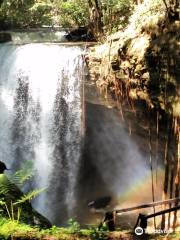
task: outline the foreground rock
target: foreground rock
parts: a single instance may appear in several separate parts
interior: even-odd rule
[[[78,41],[95,41],[95,38],[94,37],[88,29],[88,27],[81,27],[74,29],[69,32],[69,33],[65,35],[65,38],[69,41],[77,42]]]

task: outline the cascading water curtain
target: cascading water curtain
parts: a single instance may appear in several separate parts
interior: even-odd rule
[[[34,205],[38,210],[47,216],[54,223],[61,223],[73,216],[73,210],[76,204],[76,182],[81,154],[82,124],[82,98],[83,60],[81,56],[83,50],[79,47],[68,47],[55,45],[39,44],[28,44],[20,46],[16,46],[5,44],[0,45],[0,159],[13,169],[14,172],[22,167],[22,164],[32,160],[35,174],[31,186],[34,188],[46,188],[45,192],[39,196]]]

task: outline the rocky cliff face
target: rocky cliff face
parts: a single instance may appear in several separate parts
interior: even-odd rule
[[[150,30],[148,29],[142,29],[140,34],[132,36],[132,34],[122,34],[111,36],[105,44],[90,49],[89,60],[90,75],[92,80],[96,81],[97,85],[105,92],[109,89],[120,101],[130,101],[143,100],[152,108],[160,109],[176,117],[180,117],[180,41],[180,21],[176,21],[170,24],[163,22]]]
[[[180,24],[179,17],[172,21],[164,16],[163,19],[159,18],[157,22],[150,22],[148,27],[142,27],[136,31],[130,31],[129,27],[123,32],[119,32],[109,37],[105,43],[95,47],[91,48],[87,60],[89,68],[89,72],[91,80],[95,81],[97,85],[106,98],[108,91],[117,100],[117,104],[122,116],[128,126],[127,111],[133,111],[140,127],[143,131],[138,132],[136,139],[143,134],[144,142],[149,141],[149,153],[153,160],[153,164],[160,159],[160,155],[163,161],[161,163],[164,170],[164,174],[162,191],[162,199],[165,199],[179,196],[180,172],[179,161],[180,163]],[[173,227],[175,227],[178,219],[176,214],[174,214],[173,223]],[[129,125],[130,133],[134,131],[134,122]],[[165,222],[165,216],[162,219],[162,229],[169,220]],[[140,111],[136,107],[141,105]]]

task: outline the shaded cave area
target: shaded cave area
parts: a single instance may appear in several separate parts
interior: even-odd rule
[[[77,186],[77,210],[76,217],[79,222],[83,224],[95,223],[100,223],[106,211],[152,202],[150,154],[153,159],[153,169],[156,201],[161,200],[163,186],[162,179],[164,172],[164,157],[165,139],[164,130],[166,127],[166,121],[162,120],[159,131],[159,146],[157,150],[156,125],[156,115],[151,112],[151,116],[147,115],[147,110],[145,102],[141,101],[136,102],[135,112],[131,107],[127,105],[123,107],[123,119],[121,110],[119,110],[117,102],[108,94],[105,99],[93,81],[87,80],[85,83],[85,123],[84,148],[82,155]],[[128,214],[124,214],[117,218],[117,224],[126,229],[134,226],[138,212]],[[87,203],[106,196],[111,196],[111,203],[106,208],[100,209],[90,209]],[[151,140],[149,140],[149,127],[151,123]],[[151,141],[152,153],[149,148],[149,141]],[[158,155],[158,160],[156,157],[156,152]]]

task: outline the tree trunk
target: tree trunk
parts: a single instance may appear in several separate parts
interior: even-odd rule
[[[103,32],[103,25],[102,18],[103,16],[101,7],[99,1],[97,0],[91,1],[93,0],[88,0],[90,15],[90,20],[89,27],[90,31],[95,38],[99,37]]]
[[[170,170],[169,157],[168,151],[171,139],[171,119],[169,119],[168,128],[167,137],[165,145],[165,153],[164,157],[165,173],[164,179],[163,196],[163,200],[166,200],[168,196],[169,182],[169,174]],[[161,229],[165,229],[165,215],[162,215],[161,228]],[[166,209],[166,205],[164,205],[164,209]]]

